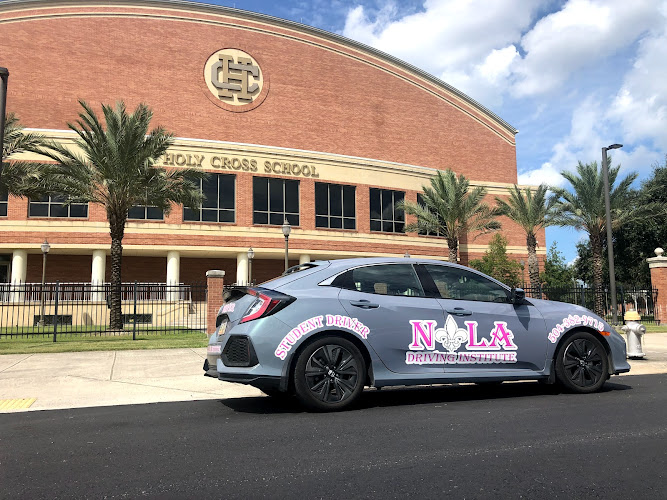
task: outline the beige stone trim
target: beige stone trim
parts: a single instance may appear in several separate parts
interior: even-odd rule
[[[648,258],[647,261],[650,269],[659,268],[667,268],[667,257],[654,257],[652,258]]]
[[[350,183],[350,179],[354,179],[354,184],[363,184],[420,191],[439,170],[434,168],[344,155],[270,146],[185,138],[176,138],[173,147],[168,150],[170,154],[188,156],[192,158],[203,156],[202,168],[207,171],[221,173],[235,173],[244,171],[224,168],[220,166],[220,158],[242,158],[256,161],[257,171],[251,173],[262,176],[276,176],[273,172],[265,173],[265,161],[315,166],[318,174],[317,181]],[[57,141],[77,152],[80,152],[74,143],[75,133],[70,131],[39,129],[26,129],[42,135],[49,139]],[[489,195],[507,195],[514,184],[471,180],[471,186],[485,186]],[[37,161],[44,158],[34,153],[23,153],[14,157],[16,159]],[[298,175],[293,178],[303,178]]]

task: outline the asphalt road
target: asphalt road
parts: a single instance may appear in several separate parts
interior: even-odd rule
[[[83,497],[100,498],[136,497],[183,498],[442,498],[446,495],[453,498],[667,498],[667,375],[614,377],[601,393],[590,395],[555,394],[537,383],[504,384],[496,389],[462,386],[376,391],[367,391],[357,409],[337,414],[306,414],[293,402],[281,403],[265,397],[77,409],[0,415],[0,497],[43,498]]]

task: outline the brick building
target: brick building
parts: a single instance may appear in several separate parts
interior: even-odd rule
[[[11,0],[0,3],[0,65],[10,69],[7,110],[16,113],[24,126],[68,145],[73,137],[66,124],[77,118],[79,98],[96,106],[123,99],[130,110],[143,101],[154,110],[153,125],[162,125],[176,136],[175,144],[161,162],[167,167],[194,166],[212,173],[201,187],[208,198],[200,213],[176,207],[166,216],[152,207],[137,207],[131,212],[124,239],[123,281],[204,282],[206,269],[224,269],[227,282],[247,280],[247,249],[254,248],[253,277],[260,282],[283,271],[284,240],[280,226],[286,217],[291,224],[290,257],[292,262],[370,255],[447,258],[447,244],[441,237],[404,233],[404,216],[391,208],[400,199],[414,200],[436,170],[449,168],[488,188],[490,202],[517,182],[515,129],[477,102],[429,74],[392,57],[346,38],[293,22],[229,8],[177,1],[138,0],[84,1]],[[6,197],[0,201],[0,280],[36,282],[42,278],[40,245],[46,237],[51,245],[46,280],[97,282],[109,279],[109,235],[103,208],[92,204],[63,208],[57,199],[29,200]],[[508,250],[517,261],[527,259],[524,232],[505,219],[502,231],[509,241]],[[485,252],[489,237],[467,236],[459,249],[463,264]],[[542,257],[545,253],[543,231],[538,238]]]

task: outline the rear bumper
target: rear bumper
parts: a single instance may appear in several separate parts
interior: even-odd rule
[[[281,377],[277,376],[258,375],[235,373],[218,373],[218,379],[222,381],[245,384],[253,386],[261,390],[268,389],[278,390],[280,386]]]

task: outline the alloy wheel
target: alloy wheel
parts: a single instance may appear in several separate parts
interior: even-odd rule
[[[574,340],[568,345],[563,353],[563,367],[565,372],[572,384],[582,388],[587,388],[596,385],[604,375],[604,369],[603,356],[607,354],[601,352],[601,347],[592,342],[587,339],[580,338]]]
[[[305,371],[306,384],[313,395],[319,400],[325,403],[338,403],[350,397],[354,392],[357,386],[359,374],[359,367],[352,353],[340,345],[327,344],[320,347],[311,355],[306,364]]]

